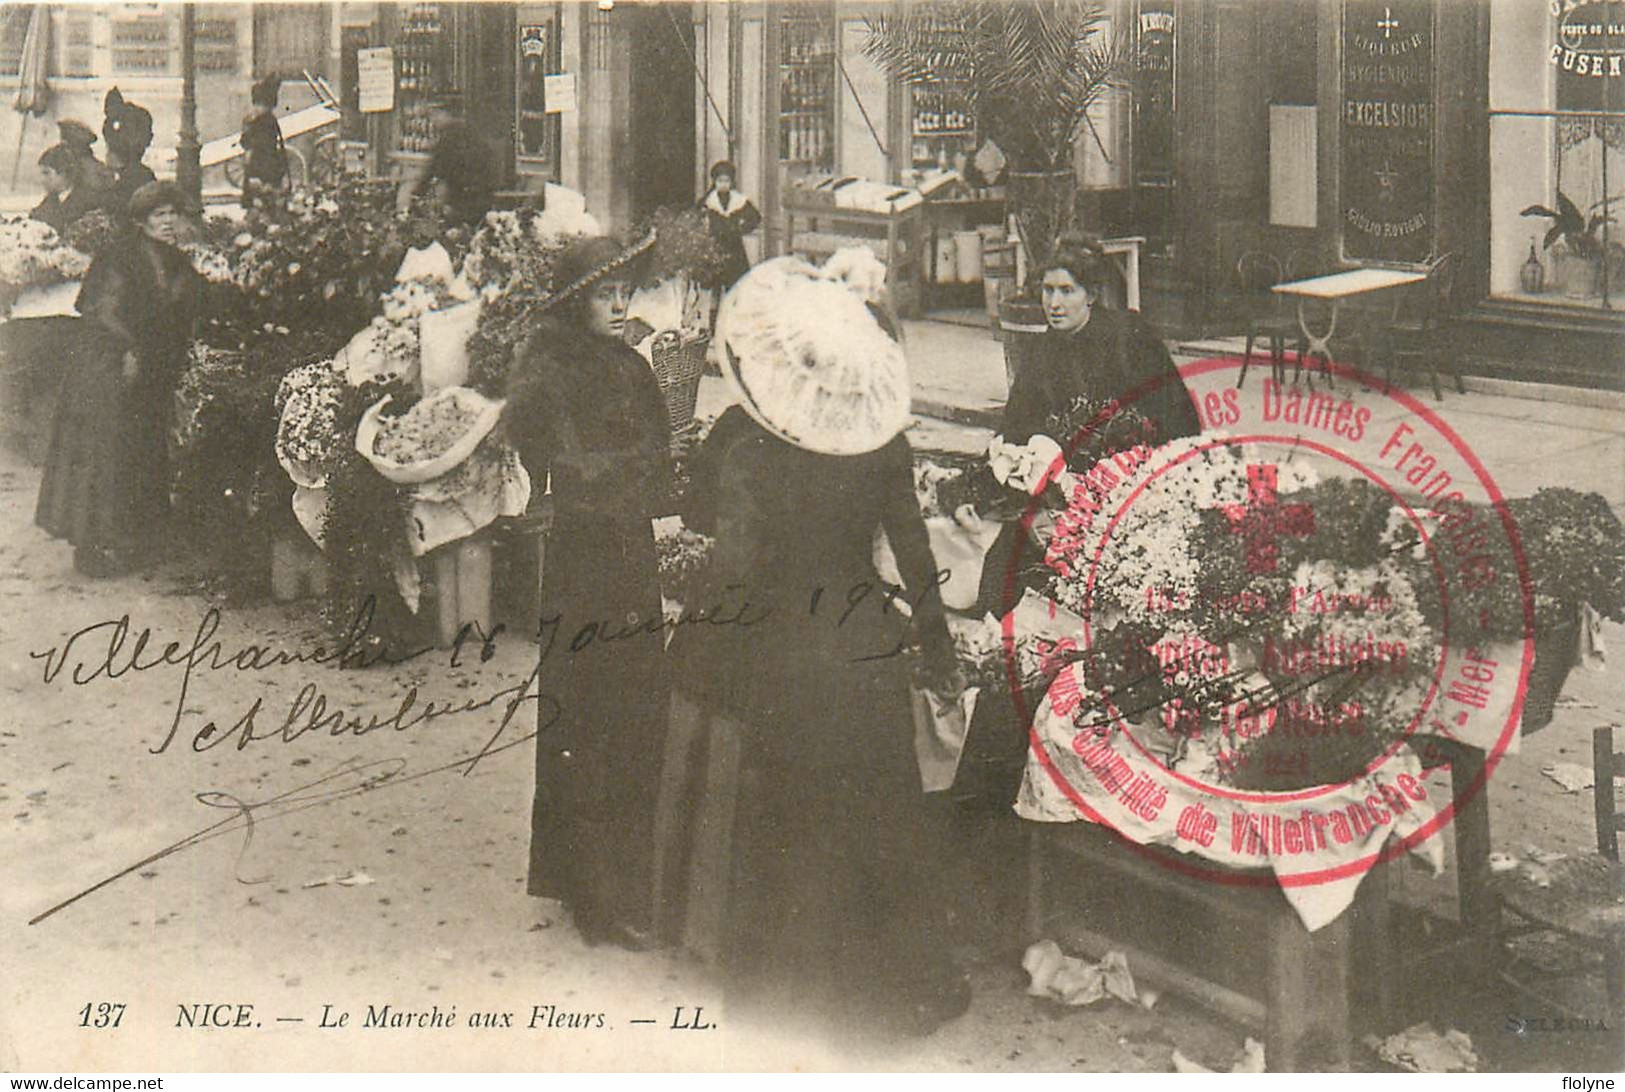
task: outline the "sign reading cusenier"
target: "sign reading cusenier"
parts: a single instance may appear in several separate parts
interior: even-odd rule
[[[1434,247],[1434,13],[1432,0],[1345,0],[1343,20],[1340,200],[1344,256],[1352,260],[1419,263],[1428,259]]]
[[[1556,69],[1558,109],[1617,111],[1625,101],[1625,3],[1620,0],[1551,0],[1551,12],[1557,22],[1555,38],[1549,56],[1550,65]]]

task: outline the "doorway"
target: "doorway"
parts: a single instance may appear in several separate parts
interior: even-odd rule
[[[696,192],[694,31],[690,3],[654,3],[617,4],[616,15],[625,10],[630,40],[630,165],[629,176],[632,218],[640,222],[656,209],[665,206],[693,206],[701,196]]]

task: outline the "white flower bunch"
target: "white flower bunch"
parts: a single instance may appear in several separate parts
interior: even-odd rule
[[[66,246],[57,246],[49,252],[49,264],[63,280],[74,280],[82,278],[88,270],[91,263],[91,257],[72,247]]]
[[[64,244],[56,231],[47,223],[18,216],[0,217],[0,284],[15,293],[31,287],[45,286],[79,278],[88,270],[90,260],[88,256]]]
[[[276,440],[277,454],[285,467],[293,466],[303,469],[307,481],[295,476],[295,483],[312,487],[320,477],[318,468],[339,441],[337,433],[337,416],[340,400],[337,384],[333,382],[330,362],[323,362],[289,374],[279,388],[278,400],[282,405]],[[290,386],[289,381],[302,372],[308,372],[318,368],[327,375],[310,374]]]
[[[1077,534],[1076,541],[1066,544],[1072,559],[1070,576],[1054,581],[1056,599],[1075,611],[1110,609],[1136,621],[1166,620],[1166,613],[1193,610],[1199,604],[1202,567],[1191,546],[1205,511],[1249,503],[1248,465],[1268,463],[1276,468],[1276,492],[1283,497],[1313,485],[1318,477],[1303,461],[1276,463],[1270,453],[1249,450],[1220,433],[1174,439],[1142,461],[1129,452],[1109,457],[1077,478],[1072,495],[1073,510],[1057,521],[1057,534]],[[1092,565],[1094,573],[1094,592],[1086,590]],[[1154,604],[1147,589],[1156,589],[1161,596]],[[1092,562],[1097,545],[1101,550],[1098,563]],[[1111,526],[1103,546],[1099,541]]]
[[[181,249],[188,257],[194,270],[211,284],[226,284],[234,282],[235,273],[225,254],[205,244],[193,242],[183,245]]]
[[[1322,635],[1347,643],[1365,645],[1368,640],[1406,646],[1406,658],[1413,661],[1436,647],[1439,639],[1422,614],[1413,584],[1397,565],[1387,561],[1357,569],[1328,559],[1300,563],[1292,575],[1298,609],[1283,613],[1282,636],[1293,640]]]
[[[1001,434],[993,436],[988,449],[988,460],[994,476],[1000,483],[1033,495],[1052,481],[1066,486],[1067,475],[1060,445],[1052,438],[1039,434],[1033,436],[1024,444],[1008,444]]]
[[[400,324],[413,323],[425,313],[442,308],[455,301],[444,282],[428,280],[411,280],[397,283],[382,298],[382,318],[389,324]]]

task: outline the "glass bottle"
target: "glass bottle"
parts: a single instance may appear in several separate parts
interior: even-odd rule
[[[1545,279],[1545,270],[1537,255],[1535,241],[1531,238],[1528,258],[1520,269],[1520,284],[1523,292],[1530,294],[1537,294],[1543,291]]]

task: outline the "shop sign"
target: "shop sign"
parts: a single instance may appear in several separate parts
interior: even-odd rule
[[[1625,74],[1625,3],[1620,0],[1553,0],[1551,10],[1556,23],[1556,31],[1548,60],[1557,71],[1557,104],[1560,109],[1589,110],[1617,109]]]
[[[1175,19],[1172,0],[1143,0],[1138,11],[1134,126],[1133,141],[1135,171],[1140,178],[1167,178],[1174,173],[1174,89]]]
[[[545,160],[550,158],[550,140],[552,129],[547,117],[550,104],[550,26],[544,23],[520,25],[518,40],[517,121],[515,133],[517,155],[522,159]]]
[[[1343,25],[1342,100],[1339,120],[1343,251],[1347,259],[1418,264],[1430,257],[1434,242],[1434,65],[1433,3],[1429,0],[1345,0]]]
[[[393,111],[395,84],[393,51],[391,47],[358,48],[356,55],[357,59],[358,108],[362,114]]]

